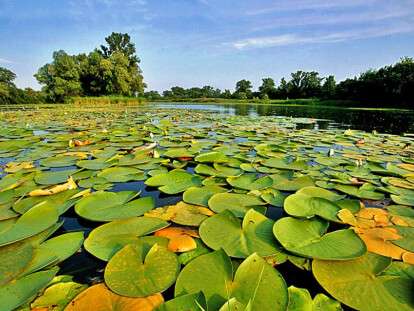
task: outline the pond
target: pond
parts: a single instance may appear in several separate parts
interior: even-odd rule
[[[220,113],[245,116],[277,116],[298,117],[329,120],[329,126],[340,128],[350,128],[362,130],[370,132],[374,130],[379,132],[397,134],[414,132],[414,111],[399,109],[380,109],[348,108],[321,106],[301,106],[250,104],[214,104],[192,103],[161,103],[157,102],[150,104],[160,108],[200,110]],[[329,127],[327,122],[325,128]]]
[[[93,107],[64,105],[0,112],[0,306],[7,311],[22,306],[34,308],[59,306],[59,310],[80,311],[90,308],[91,303],[128,304],[121,311],[133,310],[133,304],[149,306],[145,310],[167,311],[172,310],[246,310],[250,304],[252,310],[286,310],[287,303],[325,310],[412,310],[412,282],[414,262],[414,138],[410,135],[398,135],[351,130],[320,115],[309,118],[276,112],[263,115],[251,111],[244,115],[237,110],[241,106],[155,103],[141,106],[113,106]],[[256,106],[242,107],[261,110]]]

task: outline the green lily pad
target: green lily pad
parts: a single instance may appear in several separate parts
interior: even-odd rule
[[[117,252],[109,261],[105,269],[105,282],[112,291],[120,295],[131,297],[145,297],[157,293],[162,292],[167,289],[173,284],[177,277],[180,267],[177,256],[166,248],[156,244],[148,250],[144,249],[143,245],[139,243],[127,245]]]
[[[288,297],[286,285],[284,280],[280,274],[262,258],[256,254],[252,254],[241,263],[236,272],[233,280],[233,266],[230,259],[222,249],[214,252],[198,257],[186,265],[178,276],[175,288],[175,297],[193,293],[203,292],[207,301],[208,309],[214,310],[218,309],[231,298],[235,298],[242,304],[246,305],[250,302],[253,310],[285,310],[288,303]]]
[[[109,221],[123,219],[142,215],[150,210],[154,208],[154,201],[152,197],[145,197],[129,201],[136,196],[136,193],[130,191],[112,192],[108,192],[100,191],[102,192],[97,192],[83,198],[76,203],[75,210],[78,215],[86,219],[94,221]]]
[[[142,171],[138,169],[131,167],[110,167],[103,170],[99,173],[96,175],[99,177],[104,178],[109,182],[124,182],[144,180],[145,178],[145,173]]]
[[[235,216],[228,210],[222,212],[205,220],[201,225],[199,231],[200,237],[206,245],[215,250],[224,249],[229,256],[239,258],[245,258],[254,253],[256,253],[263,257],[273,255],[280,252],[277,246],[276,241],[273,235],[272,230],[274,222],[251,208],[245,215],[242,221]]]
[[[210,165],[202,164],[198,164],[194,169],[197,174],[205,175],[209,176],[220,177],[225,178],[233,176],[237,176],[243,173],[240,169],[214,163],[212,168]]]
[[[159,187],[159,190],[165,193],[170,194],[176,194],[184,191],[191,187],[201,185],[201,179],[198,175],[193,175],[183,170],[179,169],[175,169],[167,173],[159,174],[151,177],[145,181],[146,185],[155,187]]]
[[[357,310],[412,310],[414,307],[414,303],[412,299],[412,294],[414,290],[414,284],[410,278],[402,277],[398,275],[391,275],[384,272],[391,263],[390,258],[385,257],[370,253],[356,259],[345,261],[336,261],[314,260],[312,266],[312,270],[316,279],[326,291],[339,301]]]
[[[73,156],[57,155],[57,156],[50,157],[45,159],[40,160],[40,165],[47,167],[63,167],[75,165],[79,158],[75,156]]]
[[[257,178],[256,174],[243,174],[243,175],[236,177],[231,177],[227,178],[227,182],[232,186],[238,188],[248,190],[260,190],[271,187],[273,183],[273,179],[271,177],[267,176],[261,177],[262,178]]]
[[[273,232],[276,238],[285,249],[300,256],[324,260],[347,260],[359,257],[366,253],[366,247],[363,241],[350,229],[344,229],[326,233],[329,223],[321,219],[314,218],[310,220],[298,219],[291,217],[285,217],[278,220],[273,227]]]
[[[208,201],[214,194],[218,193],[227,192],[228,190],[222,187],[214,185],[210,185],[212,186],[195,187],[191,187],[186,190],[183,194],[183,199],[186,203],[208,207]]]
[[[220,152],[213,151],[211,152],[203,153],[197,156],[195,159],[196,162],[203,163],[207,162],[212,163],[225,163],[229,161],[229,159],[224,153]]]
[[[33,273],[19,279],[4,286],[0,287],[0,298],[2,310],[9,311],[13,310],[24,304],[29,301],[41,291],[53,278],[57,272],[57,269],[49,270]]]
[[[58,212],[53,207],[40,205],[35,207],[34,207],[24,214],[18,218],[14,218],[9,220],[3,221],[4,227],[0,226],[0,246],[9,244],[26,238],[34,235],[50,227],[55,224],[58,220]]]
[[[252,195],[231,193],[217,193],[210,198],[208,202],[209,207],[215,212],[218,213],[228,210],[238,217],[243,217],[248,210],[252,208],[264,214],[266,211],[265,202],[258,197]]]
[[[190,294],[180,296],[170,300],[158,307],[155,311],[168,311],[187,310],[202,311],[207,309],[206,299],[201,291],[200,293]]]
[[[43,171],[36,174],[34,178],[35,182],[40,185],[53,185],[63,183],[67,181],[70,176],[76,172],[77,172],[77,170],[71,169],[72,170],[52,171]]]
[[[288,289],[289,297],[289,303],[287,311],[316,311],[320,310],[333,311],[341,311],[343,310],[339,302],[336,301],[323,294],[317,294],[312,301],[312,299],[310,294],[308,290],[303,288],[298,288],[294,286],[290,286]]]
[[[91,231],[91,232],[84,242],[84,246],[87,251],[101,260],[107,261],[118,251],[125,245],[136,242],[140,236],[146,235],[166,227],[170,224],[169,223],[156,218],[147,217],[141,216],[143,217],[135,217],[123,220],[117,220],[100,226]]]

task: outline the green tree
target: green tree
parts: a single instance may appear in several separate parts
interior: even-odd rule
[[[112,62],[119,64],[124,62],[124,60],[121,61],[120,54],[127,58],[127,71],[130,76],[129,83],[130,87],[130,91],[135,94],[142,94],[146,86],[143,81],[142,71],[139,66],[140,58],[136,55],[136,51],[135,44],[132,43],[130,36],[126,33],[114,33],[114,31],[111,35],[105,38],[107,45],[101,45],[101,52],[105,59],[112,59]],[[121,74],[124,74],[124,69],[120,70]],[[120,79],[125,80],[124,77]],[[124,90],[118,90],[122,92]]]
[[[274,80],[271,78],[263,78],[262,81],[262,85],[259,87],[260,97],[264,99],[273,98],[275,97],[277,89],[276,88]]]
[[[238,81],[236,84],[236,89],[234,94],[236,98],[240,99],[251,98],[252,92],[252,82],[245,79],[242,80]]]
[[[321,86],[321,82],[323,79],[319,77],[319,73],[314,71],[310,72],[298,71],[291,74],[291,79],[289,82],[289,97],[294,98],[303,98],[316,97],[320,95]]]
[[[288,82],[287,82],[285,78],[282,78],[280,82],[280,84],[277,90],[278,92],[278,96],[282,99],[287,99],[289,96],[289,86],[290,86]]]
[[[332,75],[331,75],[324,79],[324,82],[321,88],[321,96],[324,98],[334,98],[336,95],[336,84],[335,77]]]
[[[42,89],[46,95],[48,100],[55,102],[62,102],[67,96],[78,96],[82,94],[82,89],[80,81],[80,65],[75,56],[68,55],[65,51],[61,50],[53,53],[53,62],[42,66],[35,75],[36,78],[43,87]]]

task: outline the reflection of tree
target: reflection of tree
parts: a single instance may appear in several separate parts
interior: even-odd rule
[[[341,124],[348,125],[352,128],[368,131],[376,130],[379,132],[400,134],[404,132],[414,132],[414,113],[410,112],[391,111],[379,110],[375,111],[371,110],[353,110],[342,108],[333,108],[313,106],[283,106],[261,105],[233,105],[236,115],[245,115],[257,113],[258,115],[265,116],[273,115],[277,116],[298,117],[303,117],[319,119],[327,119]],[[320,128],[327,128],[327,124],[322,122],[319,125]]]

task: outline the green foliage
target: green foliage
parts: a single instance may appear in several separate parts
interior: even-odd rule
[[[140,60],[136,55],[135,45],[130,42],[129,34],[113,33],[105,39],[108,45],[102,45],[100,50],[96,49],[88,54],[70,55],[63,51],[54,52],[52,63],[42,66],[35,76],[39,83],[43,85],[43,89],[49,101],[54,102],[62,102],[66,100],[70,97],[79,96],[96,96],[109,95],[134,96],[142,95],[144,91],[144,86],[142,72],[139,66]]]

